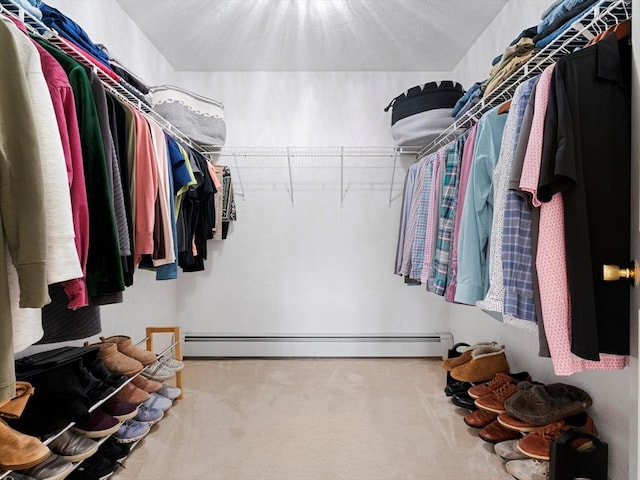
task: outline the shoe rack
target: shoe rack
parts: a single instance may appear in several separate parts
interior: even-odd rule
[[[146,337],[136,343],[136,347],[146,343],[146,349],[152,353],[154,350],[154,334],[172,334],[171,343],[159,353],[157,355],[158,358],[164,357],[173,351],[175,360],[182,361],[181,339],[179,327],[146,327]],[[106,397],[95,403],[88,410],[90,414],[115,395],[144,371],[143,371],[130,377]],[[42,441],[44,445],[48,445],[65,432],[72,428],[76,422],[71,422],[66,426]],[[176,386],[182,390],[182,371],[176,373]],[[0,471],[0,480],[5,479],[9,480],[12,470]],[[131,443],[129,454],[130,455],[137,445],[145,437]],[[97,439],[98,446],[100,446],[109,439],[112,435]],[[82,464],[84,460],[74,463],[74,467],[64,478],[69,475]],[[115,474],[117,470],[102,479],[106,480]],[[182,393],[178,399],[183,399]]]

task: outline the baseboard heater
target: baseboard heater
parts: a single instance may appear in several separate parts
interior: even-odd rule
[[[183,333],[183,354],[187,357],[437,357],[446,358],[448,349],[453,345],[451,333],[388,335],[252,335],[217,335],[197,333]]]

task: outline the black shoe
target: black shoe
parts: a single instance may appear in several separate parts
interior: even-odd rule
[[[94,361],[87,365],[87,367],[92,374],[96,377],[112,387],[117,388],[128,380],[126,376],[111,372],[106,368],[101,358],[96,358]]]
[[[89,369],[82,363],[76,368],[76,374],[84,391],[91,400],[93,404],[110,396],[116,390],[112,386],[95,377]]]
[[[457,381],[447,385],[444,390],[446,396],[451,396],[458,393],[463,393],[467,391],[473,384],[466,382]]]
[[[118,468],[119,464],[116,462],[107,458],[99,451],[95,454],[84,461],[78,469],[95,475],[100,479],[109,475],[114,472]]]
[[[459,393],[454,394],[451,398],[453,404],[461,408],[468,409],[466,410],[472,411],[477,410],[478,407],[474,404],[474,399],[465,392]]]
[[[73,471],[69,476],[65,477],[68,480],[100,480],[100,477],[93,473],[89,471],[85,471],[81,466]]]
[[[113,438],[110,438],[101,445],[99,451],[108,459],[115,462],[121,462],[129,455],[131,444],[125,444],[116,442]]]

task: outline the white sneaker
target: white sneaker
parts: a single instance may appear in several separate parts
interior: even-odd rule
[[[175,377],[175,371],[167,367],[158,361],[157,361],[152,364],[144,368],[141,374],[146,377],[157,381],[162,382],[171,378]]]
[[[519,440],[515,439],[516,440],[509,440],[500,442],[495,444],[494,447],[495,452],[500,458],[506,462],[514,460],[529,459],[529,457],[518,450],[516,446]]]
[[[517,480],[549,480],[549,462],[535,459],[523,459],[521,460],[514,460],[506,463],[506,470]]]
[[[168,386],[163,384],[163,385],[156,393],[173,401],[179,397],[182,393],[180,388]]]
[[[186,365],[182,362],[172,358],[163,357],[159,357],[158,360],[161,363],[165,366],[176,372],[183,370],[185,366]]]

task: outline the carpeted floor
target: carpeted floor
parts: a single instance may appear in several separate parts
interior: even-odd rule
[[[490,445],[479,439],[475,431],[464,424],[462,418],[465,411],[453,406],[443,392],[445,373],[437,359],[301,359],[251,360],[190,360],[184,371],[185,394],[134,450],[113,480],[407,480],[418,479],[459,480],[505,480],[511,478]]]

